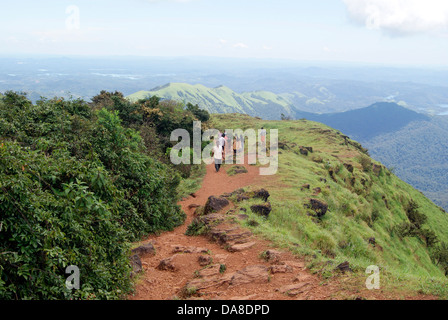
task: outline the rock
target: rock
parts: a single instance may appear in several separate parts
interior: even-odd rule
[[[192,247],[183,246],[179,245],[174,245],[173,247],[172,253],[179,253],[194,254],[203,253],[207,253],[210,251],[206,248]]]
[[[376,243],[376,239],[373,237],[372,237],[368,239],[368,243],[374,246],[375,248]]]
[[[140,257],[136,254],[135,254],[130,257],[130,265],[132,266],[131,277],[132,277],[139,273],[143,270],[142,265],[142,263]]]
[[[343,273],[348,272],[354,272],[351,269],[348,261],[346,261],[342,263],[336,267],[336,270],[339,270],[343,272]]]
[[[283,294],[285,294],[289,296],[295,296],[299,294],[304,292],[306,287],[310,286],[310,284],[308,283],[298,283],[300,284],[296,284],[286,285],[278,289],[279,292]]]
[[[327,204],[323,201],[316,199],[310,199],[310,203],[308,207],[315,211],[315,212],[319,218],[320,218],[325,215],[328,209],[328,204]]]
[[[230,252],[240,252],[248,249],[256,245],[256,242],[248,242],[246,243],[236,244],[229,247],[228,250]]]
[[[239,228],[226,229],[212,228],[209,233],[209,237],[213,240],[217,242],[221,245],[231,245],[236,244],[247,243],[252,235],[250,231],[243,230]]]
[[[301,189],[303,190],[304,189],[308,189],[309,191],[310,187],[310,184],[305,184],[303,185],[302,185]]]
[[[188,207],[188,209],[195,209],[199,207],[200,207],[200,205],[194,204],[190,204]]]
[[[200,257],[199,255],[198,261],[200,266],[206,266],[211,264],[213,260],[211,256],[209,256],[201,255]]]
[[[313,148],[311,147],[306,147],[302,146],[301,148],[302,148],[310,152],[311,153],[313,153]]]
[[[267,190],[263,189],[259,189],[251,192],[246,192],[238,194],[237,198],[237,202],[240,202],[246,200],[258,198],[261,199],[266,202],[270,196],[269,192]]]
[[[267,204],[259,205],[252,205],[250,208],[252,212],[265,217],[268,217],[270,213],[272,210],[270,203],[265,203]]]
[[[243,166],[235,166],[231,168],[228,173],[230,174],[228,175],[232,175],[248,173],[248,170]]]
[[[218,212],[222,209],[229,205],[230,203],[227,199],[220,197],[218,198],[214,196],[210,196],[207,201],[204,210],[204,215],[209,215],[207,214]]]
[[[322,182],[327,183],[327,179],[323,178],[320,178],[321,183]]]
[[[353,165],[345,163],[343,164],[346,169],[351,173],[355,172],[354,171],[354,169]]]
[[[274,265],[270,266],[269,271],[270,269],[271,274],[282,273],[291,273],[293,272],[293,268],[291,266],[284,264],[286,265]]]
[[[266,266],[260,265],[256,265],[252,266],[249,266],[243,269],[236,272],[232,277],[230,281],[230,285],[234,286],[246,284],[251,283],[257,284],[268,283],[269,279],[269,270]]]
[[[312,280],[312,276],[305,274],[300,274],[296,276],[293,281],[295,282],[299,282],[301,283],[306,282]]]
[[[373,173],[377,176],[379,176],[382,170],[382,166],[380,165],[372,164],[372,169]]]
[[[307,156],[308,156],[308,152],[309,153],[307,149],[305,149],[301,148],[299,152],[300,152],[300,154]]]
[[[320,187],[316,187],[318,188],[314,188],[313,191],[315,196],[319,195],[322,191]]]
[[[263,255],[264,259],[269,262],[278,262],[280,261],[281,253],[280,251],[272,250],[267,250]]]
[[[254,198],[258,198],[263,199],[264,202],[268,202],[267,201],[270,196],[269,192],[268,191],[264,189],[262,189],[254,191]]]
[[[169,271],[174,272],[178,270],[178,268],[174,263],[174,257],[176,256],[174,256],[161,260],[159,264],[156,268],[156,269],[164,271]]]
[[[246,220],[250,217],[248,215],[244,214],[239,214],[236,216],[238,219],[239,220]]]
[[[156,254],[156,250],[153,244],[153,243],[150,242],[139,247],[131,250],[132,254],[137,255],[141,258],[146,256],[149,255],[154,255]]]

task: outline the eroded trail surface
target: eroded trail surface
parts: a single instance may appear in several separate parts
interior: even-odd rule
[[[192,196],[179,203],[187,214],[186,223],[173,231],[149,238],[142,244],[153,244],[155,251],[140,255],[144,272],[138,282],[135,295],[128,297],[132,300],[155,300],[197,298],[227,300],[259,300],[310,299],[328,299],[331,293],[328,287],[320,284],[321,280],[305,270],[305,263],[288,252],[276,250],[269,242],[256,237],[236,223],[228,219],[235,205],[231,202],[217,213],[207,215],[211,228],[207,235],[190,237],[185,235],[186,229],[195,217],[194,213],[198,205],[205,205],[210,196],[218,196],[249,186],[263,187],[263,181],[268,178],[259,175],[259,167],[246,165],[247,173],[228,176],[224,168],[217,174],[213,165],[209,165],[201,189]],[[233,219],[244,219],[244,215],[237,215]]]

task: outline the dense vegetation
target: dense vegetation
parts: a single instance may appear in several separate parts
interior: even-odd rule
[[[170,147],[169,135],[173,128],[183,128],[191,130],[196,114],[204,120],[208,116],[191,105],[187,106],[169,101],[162,102],[156,97],[132,103],[123,98],[121,93],[101,92],[90,104],[78,99],[41,99],[34,105],[23,95],[9,90],[0,100],[0,299],[117,299],[123,297],[132,287],[128,257],[130,242],[162,230],[169,230],[183,223],[185,215],[177,205],[177,188],[182,176],[189,176],[188,170],[171,167],[164,152]],[[79,266],[81,289],[67,290],[65,268],[70,265]]]
[[[277,175],[265,180],[263,185],[271,194],[270,200],[272,211],[267,219],[252,213],[250,209],[258,200],[244,201],[241,206],[249,216],[246,226],[254,231],[299,254],[308,258],[310,268],[326,277],[332,277],[337,264],[348,261],[352,269],[363,277],[368,266],[375,265],[380,267],[382,288],[408,288],[414,292],[434,293],[448,296],[446,275],[448,271],[448,214],[421,193],[395,176],[390,170],[370,158],[358,143],[350,139],[346,140],[340,132],[321,124],[310,121],[264,121],[241,115],[213,115],[211,122],[216,126],[230,128],[266,128],[279,130],[279,170]],[[319,203],[326,213],[320,216],[312,207],[311,203]],[[305,155],[300,152],[300,146],[313,147],[313,152]]]

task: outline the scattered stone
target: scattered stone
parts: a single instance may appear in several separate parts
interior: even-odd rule
[[[321,183],[322,182],[327,183],[327,179],[323,178],[320,178]]]
[[[195,209],[199,207],[200,207],[200,205],[194,204],[190,204],[188,207],[188,209]]]
[[[174,260],[173,262],[175,256],[174,256],[161,260],[159,264],[156,268],[156,269],[164,271],[169,271],[174,272],[178,270],[178,267],[174,264]]]
[[[269,192],[267,190],[263,189],[259,189],[251,192],[246,192],[238,194],[236,201],[239,202],[246,200],[259,198],[266,202],[270,196]]]
[[[293,284],[284,286],[278,289],[277,289],[280,293],[285,294],[289,296],[295,296],[299,294],[304,292],[306,287],[310,286],[310,284],[308,283],[300,283],[298,284]]]
[[[317,187],[313,189],[314,193],[313,195],[315,196],[319,195],[322,191],[320,187]]]
[[[291,273],[293,272],[293,268],[290,266],[285,264],[283,265],[274,265],[270,266],[270,269],[269,269],[272,274],[281,273]]]
[[[268,217],[270,213],[272,210],[271,204],[269,203],[265,203],[267,204],[259,205],[252,205],[250,208],[252,212],[265,217]]]
[[[342,263],[336,267],[336,269],[342,271],[343,273],[348,272],[354,272],[351,269],[348,261],[346,261]]]
[[[150,242],[139,247],[131,250],[132,254],[137,255],[141,258],[146,256],[149,255],[154,255],[156,254],[156,250],[152,242]]]
[[[248,215],[244,214],[238,214],[236,217],[240,220],[246,220],[250,217]]]
[[[236,244],[229,247],[228,250],[230,252],[240,252],[248,249],[256,245],[256,242],[248,242],[246,243]]]
[[[304,184],[304,186],[303,184],[301,188],[303,192],[304,189],[308,189],[309,191],[310,188],[310,184]]]
[[[212,257],[208,256],[199,256],[198,261],[200,266],[203,267],[210,265],[213,261]]]
[[[379,176],[382,170],[382,166],[380,165],[372,164],[372,169],[373,173],[377,176]]]
[[[269,282],[269,275],[268,271],[269,271],[267,267],[262,265],[255,265],[253,266],[249,266],[243,269],[236,272],[232,277],[230,281],[230,285],[234,286],[252,283],[256,284],[267,283]]]
[[[263,255],[264,259],[269,262],[278,262],[280,261],[281,253],[280,251],[272,250],[267,250]]]
[[[293,281],[295,282],[299,282],[301,283],[309,281],[312,279],[312,276],[305,274],[300,274],[296,276]]]
[[[300,154],[307,156],[308,156],[309,151],[306,149],[300,148]]]
[[[316,199],[310,199],[310,203],[308,207],[313,210],[314,210],[317,215],[318,218],[320,218],[325,215],[328,209],[328,204],[327,204],[323,201]]]
[[[212,213],[218,212],[230,204],[230,203],[227,199],[220,197],[218,198],[214,196],[210,196],[207,201],[204,208],[204,215],[206,215]]]
[[[354,168],[352,164],[345,163],[343,164],[346,169],[351,173],[355,172],[354,171]]]
[[[142,265],[141,259],[140,259],[139,255],[135,254],[130,257],[130,265],[132,266],[131,277],[132,277],[139,273],[143,270]]]
[[[174,245],[173,247],[172,253],[181,253],[192,254],[203,253],[207,253],[210,251],[206,248],[190,247],[178,245]]]

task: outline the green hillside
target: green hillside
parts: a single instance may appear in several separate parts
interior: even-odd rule
[[[258,120],[244,115],[230,114],[226,115],[213,115],[212,122],[218,129],[255,128],[279,129],[278,174],[265,180],[265,186],[271,195],[269,200],[273,208],[267,220],[251,212],[250,207],[255,201],[243,202],[240,206],[246,210],[250,219],[246,225],[254,231],[297,253],[308,257],[312,269],[330,278],[336,266],[345,261],[349,261],[351,269],[362,276],[369,265],[380,266],[384,286],[390,288],[405,287],[422,292],[446,295],[448,263],[446,259],[448,238],[448,215],[420,192],[398,178],[384,166],[368,157],[359,143],[351,140],[346,141],[340,132],[319,123],[304,120],[298,121],[272,121]],[[312,199],[329,209],[320,219],[310,205]],[[300,153],[300,146],[312,147],[313,151],[306,155]]]
[[[166,99],[181,101],[198,105],[211,113],[240,113],[262,117],[268,119],[280,119],[281,114],[292,114],[291,105],[291,101],[286,96],[277,95],[271,92],[263,91],[250,92],[239,94],[227,87],[221,86],[214,88],[209,88],[199,84],[193,85],[182,83],[171,83],[164,86],[158,87],[150,91],[142,91],[129,95],[127,98],[134,101],[150,96],[157,96]]]

